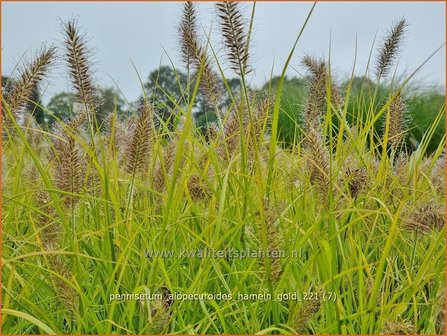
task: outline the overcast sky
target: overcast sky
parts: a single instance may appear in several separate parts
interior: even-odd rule
[[[143,79],[162,62],[169,65],[169,57],[180,68],[177,28],[182,3],[140,2],[105,3],[45,2],[24,3],[2,2],[2,73],[8,76],[23,56],[28,57],[45,42],[61,45],[63,38],[60,22],[77,16],[80,25],[88,37],[93,56],[95,75],[98,84],[102,86],[115,86],[115,81],[128,100],[135,100],[141,92],[137,73],[133,67],[132,62]],[[370,2],[366,3],[354,2],[318,3],[299,43],[289,70],[289,75],[302,76],[304,70],[300,64],[301,57],[306,53],[328,57],[330,41],[332,64],[340,80],[348,77],[354,62],[356,36],[358,41],[356,70],[359,75],[364,73],[371,47],[377,32],[378,41],[397,19],[405,17],[409,24],[406,40],[399,58],[398,74],[410,74],[433,52],[445,42],[445,4],[441,2],[422,2]],[[288,2],[259,2],[256,6],[253,43],[250,62],[255,70],[250,76],[251,85],[259,86],[269,78],[274,65],[274,74],[279,74],[295,39],[311,7],[311,2],[292,3]],[[445,47],[425,65],[417,77],[423,85],[445,85]],[[223,55],[213,3],[197,3],[202,30],[208,31],[211,27],[213,45],[219,53]],[[71,90],[64,67],[61,61],[44,84],[44,102],[57,92]],[[248,20],[252,3],[246,2],[241,4]]]

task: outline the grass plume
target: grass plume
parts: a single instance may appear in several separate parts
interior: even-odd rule
[[[126,171],[132,175],[138,172],[144,172],[147,168],[150,157],[151,147],[151,143],[154,135],[153,124],[153,108],[146,102],[144,102],[140,110],[140,114],[138,119],[136,122],[136,126],[127,146],[126,156]]]
[[[95,110],[97,102],[96,93],[96,89],[93,83],[92,74],[88,57],[88,51],[85,39],[82,35],[75,19],[73,19],[64,24],[65,36],[66,59],[72,84],[75,90],[75,95],[79,103],[84,104],[84,109],[87,114],[90,123],[96,127],[96,123],[97,123]]]
[[[27,65],[25,65],[17,80],[15,81],[11,90],[6,96],[5,99],[9,107],[11,113],[16,117],[20,110],[26,106],[33,93],[46,74],[49,68],[56,57],[56,51],[55,47],[50,47],[42,50],[32,62]],[[6,112],[6,107],[2,105],[3,128],[10,128],[12,124]]]
[[[240,4],[234,1],[226,1],[224,2],[220,2],[216,4],[220,25],[225,44],[228,50],[227,57],[232,69],[240,76],[244,75],[251,71],[251,68],[247,65],[249,56],[248,49],[248,38],[246,33],[242,14],[239,8]]]
[[[191,1],[186,1],[183,6],[181,19],[179,27],[180,34],[180,44],[182,56],[182,60],[189,70],[189,68],[196,57],[197,59],[197,50],[199,49],[197,35],[197,31],[196,22],[197,20],[195,4]]]
[[[418,205],[414,210],[410,210],[405,221],[405,226],[409,229],[422,233],[427,233],[433,230],[438,230],[445,226],[445,217],[446,219],[445,204],[437,204],[432,202],[430,203],[425,203]]]
[[[267,241],[268,255],[270,267],[270,276],[274,284],[278,282],[283,271],[281,263],[281,258],[275,257],[277,255],[283,250],[283,245],[282,243],[283,239],[281,231],[280,232],[279,218],[282,211],[283,210],[281,205],[275,206],[269,206],[264,199],[264,222],[259,224],[265,226],[266,231],[267,235]],[[267,270],[266,264],[265,262],[265,258],[261,258],[261,265],[266,272]],[[263,227],[259,227],[260,233]]]
[[[388,133],[389,139],[389,143],[392,148],[395,152],[403,142],[406,133],[407,113],[406,105],[400,91],[395,98],[391,103],[389,107],[389,128]]]
[[[324,138],[322,137],[321,133],[314,129],[308,131],[306,138],[306,151],[307,165],[311,183],[316,189],[322,200],[326,197],[330,182],[329,159],[330,154],[324,142]]]
[[[76,138],[79,130],[79,126],[76,118],[72,122],[67,125],[60,122],[56,131],[56,138],[54,141],[54,149],[53,153],[55,160],[54,174],[56,186],[61,190],[69,193],[76,194],[80,193],[84,186],[84,178],[86,170],[86,165],[84,155],[81,147]],[[70,195],[63,196],[65,205],[72,209],[79,199],[76,196]]]
[[[375,75],[379,78],[386,76],[389,72],[393,63],[396,58],[405,33],[407,27],[407,23],[405,19],[401,19],[392,27],[388,34],[384,39],[381,45],[378,50],[378,56],[376,61],[375,70]]]
[[[368,171],[364,165],[352,155],[349,155],[347,159],[344,164],[343,171],[343,175],[349,191],[349,193],[353,199],[357,198],[368,186]]]
[[[314,299],[312,300],[306,300],[301,303],[294,316],[296,316],[291,323],[295,331],[301,334],[306,334],[308,330],[309,323],[313,316],[319,311],[321,304],[319,300]]]
[[[324,60],[315,58],[311,56],[307,55],[302,58],[302,63],[306,68],[310,76],[309,85],[308,96],[304,114],[304,121],[306,130],[318,128],[321,122],[321,118],[325,112],[328,97],[327,86],[329,84],[331,102],[337,109],[341,104],[341,99],[336,86],[334,82],[332,81],[327,64]]]
[[[188,69],[191,67],[195,72],[195,77],[201,72],[200,85],[205,92],[206,106],[215,108],[219,105],[222,93],[222,88],[221,81],[213,69],[211,60],[207,52],[207,50],[200,41],[197,33],[196,22],[196,14],[195,3],[188,1],[190,2],[185,2],[179,28],[180,38],[180,43],[183,61]]]

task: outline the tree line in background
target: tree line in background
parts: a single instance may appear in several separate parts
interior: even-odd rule
[[[142,100],[146,98],[152,102],[155,108],[160,121],[172,123],[174,119],[172,118],[176,111],[176,106],[181,106],[189,100],[182,93],[188,82],[187,75],[168,66],[162,66],[158,69],[153,71],[149,74],[147,81],[144,84],[144,93],[134,102],[128,102],[123,97],[115,88],[97,88],[97,113],[98,125],[102,125],[106,119],[107,115],[112,112],[116,112],[119,117],[126,118],[136,112]],[[67,92],[61,92],[54,95],[45,106],[43,103],[41,94],[36,87],[25,109],[33,115],[37,123],[45,129],[50,129],[57,120],[66,121],[74,117],[76,100],[74,94]],[[208,110],[205,103],[204,94],[200,88],[195,98],[194,113],[199,126],[205,124],[202,120],[216,120],[213,111]],[[6,76],[2,76],[2,90],[5,96],[6,96],[13,86],[13,79]],[[237,78],[228,79],[229,88],[234,92],[240,89],[240,80]],[[229,105],[229,97],[223,104]]]
[[[154,105],[157,118],[156,124],[164,124],[171,129],[175,126],[176,106],[184,106],[190,97],[184,97],[186,91],[192,94],[194,83],[193,81],[190,90],[184,90],[188,82],[188,75],[169,66],[162,66],[150,73],[144,85],[144,92],[136,102],[127,102],[115,88],[97,88],[98,104],[97,113],[98,125],[103,125],[106,118],[111,112],[117,113],[119,117],[124,119],[137,112],[138,107],[143,99],[149,99]],[[284,84],[281,103],[281,110],[279,118],[279,138],[286,146],[291,145],[300,139],[300,135],[303,129],[302,112],[305,104],[308,91],[308,82],[306,78],[286,77]],[[425,89],[415,89],[409,90],[406,97],[409,119],[407,120],[409,131],[407,139],[407,144],[410,149],[415,149],[423,134],[445,102],[445,95],[439,90],[433,88]],[[75,98],[73,94],[68,92],[61,92],[54,95],[44,107],[41,94],[36,88],[25,109],[33,115],[37,124],[44,129],[51,129],[56,120],[69,120],[75,114]],[[359,98],[367,105],[365,99],[371,99],[371,92],[375,91],[376,84],[367,78],[355,77],[352,81],[351,97],[348,102],[348,115],[353,115],[358,106]],[[204,130],[207,123],[216,121],[216,116],[214,112],[205,102],[204,92],[199,86],[195,99],[195,104],[193,109],[196,126]],[[432,152],[445,134],[445,120],[439,126],[427,151]],[[239,77],[226,80],[232,93],[236,94],[240,91],[241,85]],[[265,92],[271,90],[275,90],[279,77],[274,77],[259,89],[254,91]],[[378,100],[387,101],[389,90],[386,84],[380,84],[377,88]],[[6,95],[12,86],[13,81],[10,77],[2,76],[2,91]],[[229,106],[231,99],[227,96],[221,104]],[[380,135],[382,122],[378,121],[376,129]]]

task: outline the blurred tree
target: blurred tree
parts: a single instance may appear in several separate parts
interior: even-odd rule
[[[108,114],[116,111],[119,116],[124,116],[127,112],[124,108],[125,102],[123,98],[121,98],[113,88],[100,88],[97,93],[98,97],[98,106],[96,110],[98,124],[100,127]],[[58,119],[66,121],[72,118],[74,114],[74,104],[76,100],[73,94],[65,92],[61,92],[52,97],[47,106],[47,110]],[[55,118],[51,118],[50,124],[54,123]]]
[[[176,106],[175,101],[180,103],[183,96],[183,92],[186,88],[187,80],[186,74],[175,70],[171,67],[167,66],[161,66],[160,68],[153,71],[148,75],[148,80],[144,85],[148,98],[155,103],[155,106],[166,107],[172,108]]]
[[[176,119],[176,106],[186,106],[189,101],[186,88],[187,84],[187,76],[183,73],[174,69],[169,66],[161,66],[149,74],[147,82],[143,85],[148,99],[154,105],[157,118],[156,124],[167,123],[168,129],[173,129]],[[139,99],[142,101],[143,97]]]
[[[407,98],[408,114],[409,114],[407,126],[408,130],[407,145],[413,149],[416,149],[418,144],[421,142],[425,133],[432,124],[439,112],[442,112],[442,117],[428,145],[427,150],[428,154],[434,152],[438,147],[446,133],[445,94],[440,90],[434,89],[422,91],[417,89],[412,93],[408,93]]]
[[[160,122],[167,123],[169,129],[173,128],[176,121],[176,106],[185,107],[189,103],[195,84],[194,78],[188,85],[188,78],[186,74],[169,66],[161,66],[149,74],[147,82],[144,85],[147,97],[154,106]],[[193,112],[197,127],[202,127],[205,123],[216,120],[215,111],[206,107],[204,94],[199,86],[193,106]],[[227,81],[232,93],[237,96],[241,88],[241,82],[239,78],[230,78]],[[222,103],[223,106],[228,106],[231,102],[229,93],[224,92]],[[139,101],[142,101],[142,96]]]
[[[204,127],[207,123],[212,122],[216,122],[217,118],[215,110],[206,110],[203,96],[201,92],[199,92],[199,108],[195,114],[196,125],[200,128],[206,129]],[[241,94],[242,84],[241,79],[237,77],[233,78],[227,79],[227,83],[233,97],[237,97]],[[222,102],[220,108],[224,108],[230,106],[232,102],[231,96],[230,95],[225,88],[223,95]],[[248,88],[249,92],[252,89]]]
[[[99,105],[97,108],[97,118],[98,124],[100,127],[109,113],[116,112],[118,116],[123,117],[127,114],[127,112],[124,107],[125,107],[125,102],[123,98],[118,94],[114,88],[101,88],[98,93],[99,99]]]
[[[54,117],[63,121],[67,121],[73,117],[74,111],[73,113],[74,95],[66,92],[61,92],[52,97],[47,105],[47,109]],[[51,120],[49,123],[51,126],[54,122],[56,118],[51,118]]]

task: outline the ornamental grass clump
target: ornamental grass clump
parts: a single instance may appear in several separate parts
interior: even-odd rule
[[[346,85],[338,85],[331,67],[337,59],[312,57],[292,48],[280,76],[259,89],[248,87],[258,69],[249,45],[257,43],[254,2],[250,21],[240,3],[222,2],[214,5],[216,26],[223,42],[220,49],[212,45],[212,36],[203,36],[198,3],[186,2],[181,8],[177,29],[182,63],[188,73],[185,80],[172,60],[181,96],[170,95],[162,80],[156,82],[168,102],[160,109],[157,98],[142,91],[142,98],[123,112],[116,107],[101,113],[95,74],[85,37],[75,19],[63,24],[64,45],[45,49],[26,65],[2,97],[3,139],[2,149],[2,330],[8,334],[317,334],[442,333],[445,322],[445,135],[433,146],[434,132],[444,123],[445,105],[440,108],[419,137],[407,121],[422,111],[416,110],[407,90],[411,78],[389,80],[408,25],[404,18],[394,25],[377,52],[374,68],[363,69],[381,85],[376,87],[369,78],[350,77]],[[60,121],[53,112],[52,123],[41,127],[27,108],[33,90],[38,87],[59,54],[64,56],[76,104],[71,117]],[[285,74],[294,61],[305,71],[299,93],[289,89]],[[282,142],[283,120],[290,120],[295,131],[293,144]],[[177,299],[175,295],[207,294],[211,299]],[[285,109],[288,97],[302,94],[302,102]],[[230,86],[226,70],[237,76],[238,86]],[[162,294],[149,301],[134,296],[149,294]],[[305,27],[314,10],[313,6],[296,41],[306,32]],[[413,137],[418,146],[407,145]],[[358,84],[366,89],[354,93]]]

